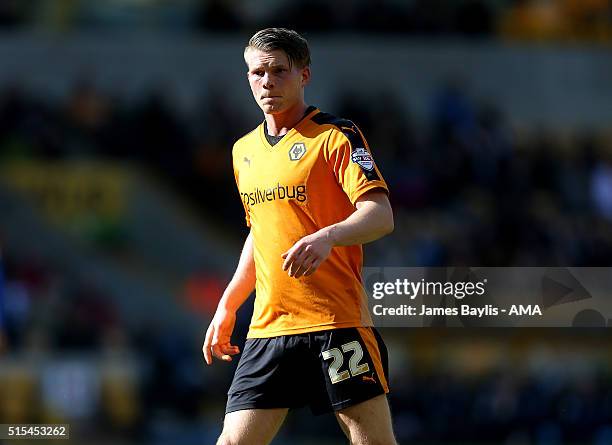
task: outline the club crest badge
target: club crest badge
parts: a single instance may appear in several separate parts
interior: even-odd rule
[[[291,161],[297,161],[301,159],[306,152],[306,148],[304,143],[302,142],[298,142],[300,143],[296,143],[290,148],[289,153],[289,157]]]
[[[372,157],[368,151],[364,148],[360,147],[353,150],[351,157],[352,162],[356,163],[365,170],[370,171],[374,170],[374,162]]]

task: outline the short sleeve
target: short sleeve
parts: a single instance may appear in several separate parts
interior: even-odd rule
[[[375,163],[369,147],[363,135],[357,126],[350,121],[346,121],[348,125],[343,125],[332,131],[326,148],[327,160],[337,181],[354,205],[358,198],[366,192],[375,189],[380,189],[389,194],[388,187]]]
[[[245,215],[245,220],[247,227],[251,227],[250,217],[249,210],[248,201],[245,201],[245,196],[246,196],[248,200],[248,195],[243,195],[240,192],[239,176],[239,172],[236,166],[236,162],[233,162],[233,168],[236,184],[242,204],[244,209]]]

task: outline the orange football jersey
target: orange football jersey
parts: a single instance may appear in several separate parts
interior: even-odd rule
[[[355,211],[354,204],[361,195],[372,189],[381,189],[388,192],[387,186],[374,162],[367,144],[359,129],[351,122],[314,109],[309,113],[276,144],[270,145],[264,133],[264,123],[235,143],[233,150],[233,164],[236,181],[245,210],[247,225],[251,227],[256,273],[256,297],[248,338],[258,338],[301,333],[330,329],[371,325],[366,295],[361,282],[362,245],[334,247],[329,256],[312,275],[293,278],[283,271],[281,255],[302,238],[322,228],[344,220]]]

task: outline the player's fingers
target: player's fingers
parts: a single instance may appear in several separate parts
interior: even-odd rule
[[[311,264],[309,268],[304,272],[303,276],[309,276],[313,274],[316,270],[316,266],[315,268],[314,264],[315,263]]]
[[[304,262],[306,259],[302,257],[300,257],[295,259],[295,260],[291,265],[289,269],[289,276],[291,277],[295,277],[297,278],[299,273],[304,269]]]
[[[213,333],[212,326],[207,330],[203,348],[204,357],[207,364],[210,365],[212,362],[211,348]]]
[[[312,275],[318,268],[320,265],[322,261],[323,260],[317,259],[311,264],[309,268],[304,274],[306,276]]]
[[[287,271],[287,270],[293,262],[295,258],[295,255],[293,251],[290,251],[286,256],[282,266],[283,271]]]
[[[231,355],[235,355],[236,353],[233,346],[229,345],[229,343],[221,345],[217,345],[216,349],[218,353],[217,357],[223,361],[228,361],[226,362],[232,361]]]
[[[286,255],[285,260],[282,267],[284,271],[286,271],[290,265],[300,253],[302,248],[302,246],[298,241],[293,247],[282,255]]]
[[[286,261],[284,261],[282,266],[283,270],[287,270],[288,264],[292,261],[293,257],[293,253],[296,249],[296,246],[294,245],[287,251],[280,256]]]
[[[307,245],[305,248],[301,249],[298,253],[294,255],[293,260],[289,266],[289,276],[294,276],[303,265],[310,255]]]
[[[310,255],[306,257],[305,257],[301,263],[299,264],[297,269],[294,274],[294,278],[298,278],[304,275],[311,268],[312,264],[316,261],[316,257]]]
[[[207,365],[211,365],[212,361],[212,355],[211,357],[210,347],[206,344],[204,344],[202,349],[205,361]]]
[[[212,351],[210,345],[204,345],[203,350],[205,361],[207,365],[211,365],[213,360],[213,358]]]
[[[212,349],[211,347],[213,356],[217,357],[218,359],[222,359],[222,357],[227,354],[224,354],[221,350],[221,349],[220,345],[216,344],[217,345],[213,344]]]
[[[312,246],[307,246],[304,250],[304,254],[300,258],[299,266],[299,270],[296,270],[296,274],[302,275],[310,266],[316,259],[316,256],[311,247]]]
[[[235,355],[239,353],[240,351],[238,347],[237,346],[233,346],[229,344],[225,345],[222,345],[221,348],[220,348],[223,354],[231,355]]]

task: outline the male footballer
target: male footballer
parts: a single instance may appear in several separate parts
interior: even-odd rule
[[[310,53],[307,41],[295,31],[279,28],[269,28],[258,32],[251,38],[244,52],[248,80],[256,102],[264,113],[263,123],[236,142],[233,148],[233,166],[237,185],[250,229],[235,273],[223,295],[206,334],[203,351],[207,365],[215,358],[228,362],[241,351],[230,342],[237,311],[255,288],[256,296],[249,332],[229,391],[223,430],[217,445],[267,445],[274,439],[290,408],[308,405],[315,415],[333,411],[342,429],[353,445],[395,445],[388,402],[387,351],[382,339],[372,325],[361,280],[362,246],[391,232],[394,226],[387,186],[374,161],[361,131],[350,121],[337,118],[305,103],[304,89],[311,79]]]

